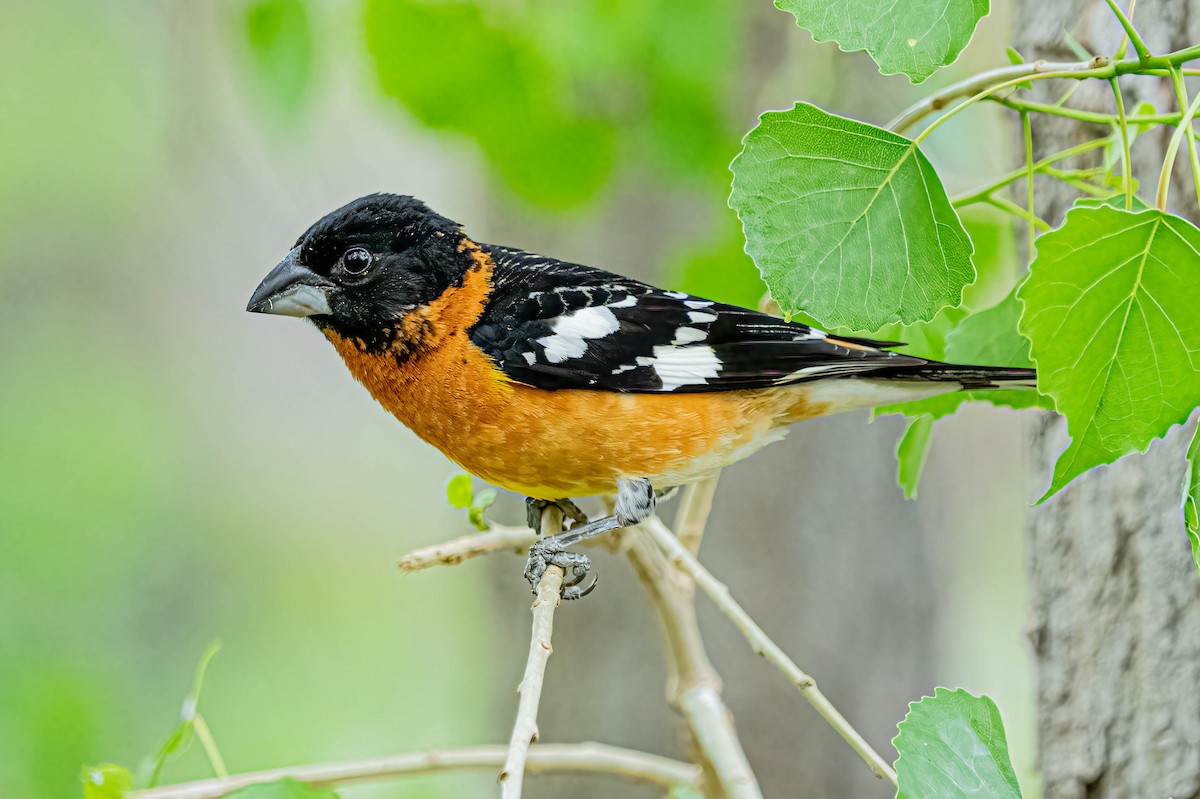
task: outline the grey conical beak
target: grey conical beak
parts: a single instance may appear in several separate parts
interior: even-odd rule
[[[247,311],[261,313],[302,317],[331,314],[328,293],[334,284],[297,262],[299,247],[292,250],[263,280],[254,292],[247,306]]]

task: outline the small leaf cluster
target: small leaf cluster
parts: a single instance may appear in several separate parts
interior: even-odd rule
[[[1067,73],[1014,70],[941,115],[914,139],[799,102],[789,110],[764,113],[733,162],[730,204],[741,219],[748,251],[784,316],[802,315],[829,329],[857,331],[916,344],[907,352],[956,363],[1036,367],[1039,391],[966,391],[880,410],[903,413],[910,421],[897,447],[900,484],[914,497],[935,421],[976,398],[1012,408],[1051,407],[1066,417],[1071,443],[1056,464],[1044,501],[1089,470],[1146,449],[1200,407],[1200,231],[1193,222],[1167,210],[1170,171],[1185,141],[1200,195],[1200,166],[1192,123],[1200,98],[1189,103],[1180,68],[1200,55],[1197,46],[1158,57],[1149,53],[1126,18],[1116,16],[1138,51],[1138,58],[1080,56],[1085,60]],[[885,74],[901,72],[917,83],[957,57],[988,7],[984,1],[854,0],[835,15],[826,4],[804,0],[776,1],[819,41],[834,40],[845,50],[866,50]],[[947,119],[985,98],[1018,111],[1025,133],[1025,164],[976,191],[950,198],[919,144]],[[960,213],[971,205],[988,205],[1021,221],[1028,228],[1032,261],[1022,280],[1010,277],[999,301],[982,307],[971,300],[972,285],[992,281]],[[1024,92],[1044,76],[1107,80],[1113,89],[1114,114],[1076,110],[1065,102],[1046,104],[1027,99]],[[1105,135],[1035,161],[1029,116],[1037,112],[1066,116],[1108,128]],[[1156,125],[1175,125],[1153,205],[1141,198],[1128,161],[1132,141]],[[1117,78],[1125,74],[1173,82],[1179,112],[1161,115],[1145,103],[1126,113]],[[1035,176],[1054,179],[1079,191],[1080,198],[1056,229],[1036,216]],[[1019,186],[1026,189],[1019,202],[1006,195]],[[1009,59],[1018,67],[1024,60],[1010,48]]]
[[[446,498],[451,507],[466,510],[469,522],[478,530],[482,532],[489,529],[489,525],[484,516],[484,511],[494,503],[497,497],[497,493],[495,489],[488,487],[476,494],[471,476],[465,473],[460,473],[449,480],[446,487]]]

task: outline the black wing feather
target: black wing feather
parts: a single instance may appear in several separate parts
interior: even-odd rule
[[[626,392],[711,391],[759,388],[832,377],[848,377],[927,364],[923,359],[886,351],[899,343],[853,338],[836,338],[803,324],[787,322],[752,310],[667,291],[605,271],[503,247],[483,245],[495,261],[494,288],[485,311],[470,332],[472,341],[493,358],[512,380],[547,389],[587,388]]]

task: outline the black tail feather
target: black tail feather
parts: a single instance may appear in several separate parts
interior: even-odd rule
[[[923,364],[898,367],[894,369],[884,370],[870,376],[901,380],[923,380],[935,382],[958,382],[965,389],[1036,388],[1036,370],[1027,368],[983,366],[941,363],[936,361],[929,361]]]

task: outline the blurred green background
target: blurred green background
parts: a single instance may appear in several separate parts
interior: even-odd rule
[[[728,165],[759,112],[802,99],[879,124],[932,87],[1002,61],[1009,25],[1002,8],[986,19],[961,62],[921,87],[877,75],[867,57],[816,44],[770,3],[661,0],[346,1],[8,0],[0,29],[0,795],[49,799],[77,795],[79,767],[106,760],[135,765],[170,733],[199,655],[213,638],[224,641],[205,686],[204,711],[232,771],[505,740],[524,651],[529,602],[516,556],[406,577],[393,567],[402,552],[470,529],[441,497],[454,467],[378,409],[309,326],[243,313],[249,292],[310,222],[342,203],[373,190],[412,193],[464,224],[475,237],[599,265],[725,300],[755,304],[763,292],[727,206]],[[1004,713],[1023,782],[1032,768],[1032,706],[1024,658],[1020,525],[1025,496],[1018,415],[973,409],[939,425],[920,503],[901,503],[888,456],[901,424],[857,416],[811,423],[761,462],[732,469],[719,494],[710,563],[814,673],[828,692],[884,748],[908,702],[944,683],[993,695]],[[657,721],[623,718],[628,733],[551,726],[554,741],[593,736],[681,755],[662,697],[659,655],[620,640],[600,646],[573,687],[564,654],[560,689],[603,695],[640,676]],[[987,108],[954,120],[927,148],[953,192],[1011,165],[1012,130]],[[720,664],[733,711],[753,739],[759,704],[781,706],[820,746],[841,747],[785,684],[749,657]],[[792,786],[789,796],[826,795],[862,767],[838,753],[820,779],[785,755],[795,739],[780,733],[781,757],[746,742],[765,785]],[[616,581],[588,600],[571,627],[654,636],[648,605]],[[753,573],[774,536],[804,543],[806,604],[763,592]],[[492,776],[470,774],[346,790],[349,796],[443,797],[491,794]],[[168,782],[207,775],[206,761],[195,750],[167,767]],[[802,622],[859,600],[846,626]],[[505,496],[496,513],[516,522],[520,501]],[[837,579],[849,598],[836,600],[816,580]],[[850,683],[837,682],[847,663],[865,664]],[[854,522],[862,508],[877,508],[876,522]],[[793,506],[798,479],[809,505]],[[994,247],[1011,255],[1004,228]],[[627,795],[607,782],[597,795]]]

